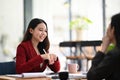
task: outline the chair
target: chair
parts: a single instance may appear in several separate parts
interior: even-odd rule
[[[11,74],[16,74],[15,61],[11,61],[7,62],[0,62],[0,75]]]

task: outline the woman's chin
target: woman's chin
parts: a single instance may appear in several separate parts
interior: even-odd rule
[[[39,40],[39,42],[43,42],[43,40]]]

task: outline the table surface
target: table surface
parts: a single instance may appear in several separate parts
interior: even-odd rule
[[[24,78],[12,77],[7,76],[3,75],[1,75],[0,78],[0,80],[53,80],[51,78],[47,77],[42,77],[30,78]]]
[[[59,80],[58,75],[55,75],[58,77],[55,78],[51,77],[53,78],[49,77],[35,77],[31,78],[30,76],[30,78],[16,77],[11,75],[11,76],[4,75],[0,75],[0,80]],[[72,75],[73,77],[68,80],[88,80],[86,78],[81,76],[82,77],[77,77],[77,73],[81,74],[79,73],[81,72],[77,72],[76,74],[75,72],[76,77],[74,76],[73,75],[75,74]]]
[[[11,77],[3,75],[4,76],[0,76],[0,80],[60,80],[58,79],[52,79],[48,77],[44,77],[40,78],[42,77],[30,78],[23,78]],[[86,79],[68,79],[71,80],[88,80]]]

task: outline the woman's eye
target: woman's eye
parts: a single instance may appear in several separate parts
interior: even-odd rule
[[[47,32],[47,30],[38,29],[40,30],[38,31]]]
[[[40,29],[39,29],[39,31],[44,31]]]

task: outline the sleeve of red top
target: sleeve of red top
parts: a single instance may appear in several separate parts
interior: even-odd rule
[[[60,62],[58,58],[56,62],[55,60],[55,63],[53,65],[49,65],[49,68],[56,73],[57,72],[60,70]]]
[[[24,47],[20,46],[17,48],[16,62],[16,72],[19,73],[28,72],[33,70],[31,69],[33,69],[40,65],[40,63],[44,62],[43,61],[43,60],[40,55],[38,55],[26,62],[26,55]]]

